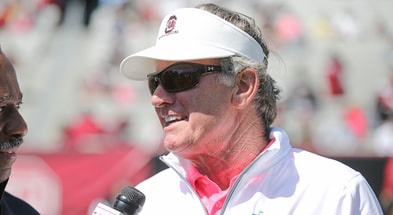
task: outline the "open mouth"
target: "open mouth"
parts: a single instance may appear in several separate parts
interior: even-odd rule
[[[16,152],[18,148],[18,146],[16,146],[15,147],[4,149],[2,149],[1,148],[0,153],[7,153],[11,154],[16,153]]]
[[[175,122],[181,121],[187,119],[187,117],[183,116],[169,116],[164,118],[165,121],[165,125],[168,125]]]

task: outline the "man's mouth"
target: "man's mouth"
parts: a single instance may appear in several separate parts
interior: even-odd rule
[[[10,148],[7,149],[4,149],[0,150],[0,153],[6,153],[11,154],[16,153],[16,152],[18,148],[18,146]]]
[[[183,116],[169,116],[164,118],[166,126],[167,125],[168,125],[175,122],[187,119],[187,117]]]

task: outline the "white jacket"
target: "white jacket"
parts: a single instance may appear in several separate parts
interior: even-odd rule
[[[337,161],[320,156],[300,149],[292,148],[285,132],[278,128],[273,128],[270,136],[275,138],[275,142],[266,150],[262,153],[243,171],[230,191],[222,208],[221,215],[318,215],[324,214],[329,215],[359,215],[383,215],[381,207],[373,191],[363,176],[358,172]],[[191,162],[180,159],[171,153],[160,158],[171,168],[165,170],[142,182],[136,188],[146,195],[146,202],[139,215],[203,215],[207,213],[199,197],[184,177]]]

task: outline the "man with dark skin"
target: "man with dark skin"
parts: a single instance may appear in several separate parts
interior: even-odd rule
[[[17,158],[16,151],[23,141],[23,137],[27,134],[27,125],[23,118],[19,112],[19,108],[22,102],[22,93],[19,87],[15,71],[13,66],[8,58],[3,52],[0,46],[0,192],[0,215],[24,214],[29,215],[39,214],[34,208],[27,203],[5,191],[5,188],[8,182],[11,172],[12,166]]]

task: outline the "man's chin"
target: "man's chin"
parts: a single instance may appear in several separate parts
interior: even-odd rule
[[[10,172],[11,170],[12,165],[13,165],[17,158],[17,155],[15,151],[3,152],[5,151],[0,151],[0,176],[2,179],[3,175],[3,172]]]
[[[2,183],[6,181],[10,177],[11,173],[11,168],[7,168],[5,169],[1,169],[0,172],[0,183]]]

